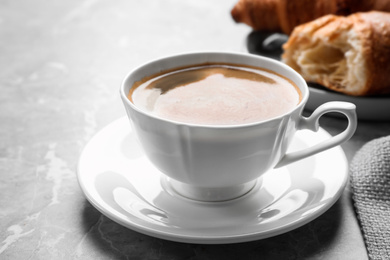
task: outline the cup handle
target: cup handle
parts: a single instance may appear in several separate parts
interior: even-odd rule
[[[336,146],[346,141],[351,138],[355,131],[357,126],[357,122],[356,107],[354,104],[348,102],[332,101],[323,104],[316,109],[308,118],[301,116],[297,126],[297,130],[308,129],[314,131],[318,131],[319,127],[319,120],[321,116],[327,113],[332,112],[336,112],[344,114],[348,120],[348,125],[346,129],[342,132],[332,137],[331,138],[313,146],[302,150],[290,153],[285,154],[275,167],[278,168],[302,159],[331,148]]]

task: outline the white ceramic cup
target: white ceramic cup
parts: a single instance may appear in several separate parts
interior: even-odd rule
[[[120,92],[127,114],[139,140],[148,158],[167,178],[173,190],[187,198],[204,201],[221,201],[236,198],[248,192],[255,185],[256,181],[262,174],[275,167],[280,167],[336,146],[346,141],[354,134],[357,124],[355,105],[347,102],[329,102],[320,106],[307,118],[301,115],[304,107],[309,97],[308,87],[304,79],[295,71],[283,63],[264,57],[240,53],[212,52],[198,52],[167,57],[152,61],[142,65],[131,71],[125,78],[120,88]],[[208,62],[255,66],[273,71],[291,80],[298,86],[302,93],[302,100],[296,107],[289,112],[268,120],[254,123],[228,126],[224,125],[202,125],[183,123],[160,118],[143,111],[134,105],[127,97],[130,89],[136,81],[163,71],[190,65],[202,64]],[[339,134],[323,142],[303,150],[285,154],[287,149],[296,131],[303,129],[318,130],[320,117],[327,112],[336,112],[344,114],[349,122],[347,128]]]

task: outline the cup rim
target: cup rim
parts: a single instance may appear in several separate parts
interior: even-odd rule
[[[282,118],[305,106],[309,97],[309,90],[306,82],[301,75],[289,66],[279,61],[263,56],[246,53],[227,51],[194,51],[192,52],[187,52],[163,56],[146,62],[130,70],[123,79],[120,86],[120,94],[123,102],[130,106],[135,111],[153,119],[176,125],[203,128],[209,128],[226,129],[250,127],[281,119]],[[151,64],[165,61],[171,59],[188,56],[192,56],[194,55],[228,55],[246,57],[253,59],[263,60],[281,67],[295,75],[298,81],[302,81],[302,85],[305,89],[304,91],[298,86],[302,92],[302,99],[299,104],[289,111],[274,117],[264,120],[241,124],[212,125],[208,124],[202,124],[183,122],[164,118],[158,117],[141,109],[136,106],[129,100],[125,91],[126,84],[130,77],[137,71]],[[229,63],[240,65],[244,63],[237,63],[229,61]],[[257,67],[261,68],[263,67],[259,66]],[[170,69],[168,68],[164,70]]]

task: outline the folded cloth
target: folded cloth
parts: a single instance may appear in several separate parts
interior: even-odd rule
[[[390,259],[390,136],[373,140],[364,145],[356,154],[351,162],[350,173],[350,177],[352,192],[352,196],[354,203],[355,209],[364,238],[368,253],[370,259]]]

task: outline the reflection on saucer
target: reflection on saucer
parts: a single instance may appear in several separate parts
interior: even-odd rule
[[[308,197],[308,193],[301,190],[292,190],[279,199],[274,203],[270,205],[260,213],[259,217],[259,221],[263,223],[271,222],[284,217],[296,211],[304,205]]]
[[[95,183],[95,187],[102,200],[108,205],[112,206],[119,212],[125,215],[132,215],[144,221],[152,222],[158,224],[164,224],[168,223],[168,216],[164,211],[156,207],[146,200],[125,177],[115,172],[102,172],[96,176]]]

